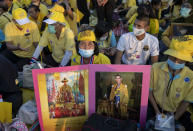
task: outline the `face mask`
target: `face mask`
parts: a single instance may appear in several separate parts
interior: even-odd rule
[[[177,64],[172,61],[173,60],[168,59],[167,62],[170,68],[174,69],[172,70],[176,70],[183,69],[185,65],[186,64]]]
[[[79,47],[79,52],[82,57],[87,58],[91,57],[94,53],[94,49],[88,50],[80,49]]]
[[[187,8],[183,7],[185,8],[181,8],[180,13],[181,16],[185,18],[189,17],[190,16],[189,12],[190,14],[191,9]]]
[[[108,36],[104,36],[100,38],[100,41],[105,41],[106,40]]]
[[[56,33],[55,26],[51,25],[48,25],[48,29],[51,34],[55,34]]]
[[[138,29],[134,27],[133,28],[133,32],[135,36],[139,36],[145,33],[145,30],[143,29]]]

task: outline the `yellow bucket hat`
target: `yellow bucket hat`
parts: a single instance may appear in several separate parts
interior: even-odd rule
[[[65,9],[61,6],[57,4],[55,4],[54,7],[53,7],[50,9],[48,10],[51,12],[57,12],[64,13]]]
[[[20,25],[23,25],[29,23],[30,23],[30,21],[27,16],[27,14],[25,10],[21,8],[18,8],[14,10],[12,14],[14,20],[15,18],[16,22]]]
[[[52,12],[52,13],[49,18],[49,19],[44,20],[45,23],[49,24],[53,24],[57,22],[62,23],[66,23],[65,17],[64,17],[63,13],[57,12]]]
[[[94,32],[91,30],[87,30],[80,32],[78,35],[78,41],[96,41],[96,38]]]
[[[169,48],[168,50],[163,53],[177,58],[185,61],[193,62],[193,35],[187,35],[185,36],[181,36],[173,38]]]

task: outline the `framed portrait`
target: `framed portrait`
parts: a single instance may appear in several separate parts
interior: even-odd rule
[[[171,26],[171,37],[170,38],[177,36],[192,35],[193,35],[193,24],[183,23],[172,23]]]
[[[149,88],[150,74],[150,70],[151,66],[147,65],[93,65],[92,70],[89,71],[89,76],[91,82],[89,84],[89,88],[91,87],[94,89],[89,91],[90,92],[88,93],[93,95],[89,95],[89,101],[91,113],[96,112],[100,114],[119,119],[130,119],[135,121],[140,124],[142,128],[145,127],[147,107],[148,103]]]
[[[80,130],[84,122],[88,117],[89,112],[88,93],[88,66],[76,66],[56,68],[38,69],[33,70],[33,75],[34,87],[38,112],[38,116],[41,128],[42,131],[58,131],[62,130],[69,131],[75,131]]]

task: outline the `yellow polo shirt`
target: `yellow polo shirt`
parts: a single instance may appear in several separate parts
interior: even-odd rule
[[[0,28],[4,33],[4,31],[6,24],[12,20],[12,15],[8,12],[3,13],[0,17]]]
[[[108,57],[101,53],[98,54],[100,55],[94,55],[93,65],[94,64],[111,64],[110,59]],[[81,56],[79,55],[77,55],[73,57],[71,61],[71,65],[81,65]]]
[[[70,28],[64,27],[61,32],[59,39],[57,38],[55,34],[53,34],[49,33],[48,28],[46,28],[40,40],[39,45],[44,47],[48,46],[49,43],[51,46],[52,52],[52,56],[54,60],[58,63],[60,63],[62,61],[65,51],[65,50],[69,50],[73,51],[74,54],[75,52],[74,53],[75,47],[74,35],[72,31],[71,32]]]
[[[186,101],[192,103],[193,103],[193,80],[192,82],[193,77],[193,73],[188,67],[184,67],[180,73],[174,77],[174,78],[173,82],[171,86],[169,95],[164,95],[164,91],[168,84],[170,76],[169,77],[169,73],[168,64],[165,62],[161,62],[154,64],[151,71],[151,77],[150,90],[154,91],[153,92],[156,103],[162,108],[163,108],[163,110],[171,112],[175,112],[177,108],[182,101]],[[164,99],[165,97],[165,101]]]
[[[28,48],[29,46],[29,51],[23,51],[19,50],[13,51],[14,54],[20,57],[28,58],[32,57],[33,54],[35,50],[35,48],[33,44],[33,42],[39,42],[40,38],[40,36],[39,31],[37,26],[34,22],[30,21],[32,22],[26,24],[23,26],[23,30],[19,30],[13,22],[8,23],[5,28],[5,41],[9,41],[13,42],[13,45],[17,46],[19,43],[22,48]]]

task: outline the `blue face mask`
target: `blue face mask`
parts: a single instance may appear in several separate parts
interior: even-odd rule
[[[190,13],[191,9],[183,7],[182,9],[181,7],[180,14],[181,16],[185,18],[189,17],[190,15]]]
[[[55,26],[51,25],[48,25],[48,30],[51,34],[55,34],[56,33]]]
[[[82,57],[87,58],[91,57],[94,53],[94,52],[93,48],[92,50],[88,50],[80,49],[79,47],[79,52]]]
[[[177,64],[172,61],[173,60],[168,59],[167,62],[170,68],[174,70],[176,70],[183,69],[185,65],[186,64]]]

